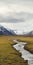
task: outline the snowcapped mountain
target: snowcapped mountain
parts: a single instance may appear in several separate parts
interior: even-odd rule
[[[28,36],[33,36],[33,30],[29,32],[17,31],[16,30],[16,35]]]
[[[12,30],[8,30],[2,26],[0,26],[0,35],[16,35],[14,31]]]
[[[23,35],[29,36],[33,36],[33,31],[31,31],[25,34]]]
[[[25,33],[24,33],[20,31],[16,31],[16,32],[13,30],[8,29],[0,25],[0,35],[18,35],[29,36],[33,36],[33,31],[32,31]]]

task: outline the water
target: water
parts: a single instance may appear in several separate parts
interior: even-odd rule
[[[12,46],[21,53],[21,57],[25,58],[24,59],[24,60],[28,60],[28,64],[31,65],[33,65],[33,54],[32,54],[28,51],[24,49],[25,44],[28,44],[24,42],[19,42],[15,40],[13,41],[18,43],[17,44]]]

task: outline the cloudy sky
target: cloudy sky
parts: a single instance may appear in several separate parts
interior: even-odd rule
[[[14,30],[18,31],[18,33],[27,32],[33,30],[33,0],[0,0],[0,25],[4,25],[2,26],[7,27]]]

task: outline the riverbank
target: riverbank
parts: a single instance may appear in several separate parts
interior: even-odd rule
[[[14,47],[14,48],[21,53],[21,57],[25,58],[24,59],[24,60],[28,60],[28,65],[33,65],[33,54],[28,51],[25,49],[24,48],[27,43],[25,42],[20,42],[16,40],[13,41],[18,43],[12,46]]]
[[[28,62],[22,58],[21,58],[21,54],[17,51],[13,47],[14,44],[17,44],[12,41],[13,39],[16,39],[16,37],[15,36],[2,36],[0,37],[0,65],[28,65]],[[18,38],[18,37],[17,38]]]
[[[27,43],[24,48],[25,49],[31,53],[33,54],[33,43]]]
[[[28,43],[24,46],[24,50],[25,49],[31,53],[33,54],[33,37],[27,38],[29,37],[25,37],[28,39],[21,40],[23,39],[18,39],[17,41],[21,42],[25,42]]]

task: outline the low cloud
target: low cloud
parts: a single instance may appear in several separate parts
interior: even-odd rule
[[[25,21],[23,18],[21,19],[9,17],[1,17],[0,15],[0,22],[8,22],[6,23],[10,22],[8,23],[12,22],[11,23],[23,22]]]
[[[13,14],[13,17],[10,12],[10,14],[6,16],[4,15],[5,16],[0,16],[0,22],[4,22],[9,23],[7,22],[12,23],[24,22],[28,22],[33,21],[33,14],[31,14],[22,12],[20,13]]]
[[[26,22],[30,21],[29,22],[33,20],[33,0],[0,0],[0,22],[9,22],[13,23],[20,22],[25,22],[28,21]]]

